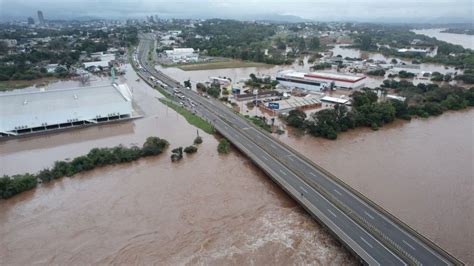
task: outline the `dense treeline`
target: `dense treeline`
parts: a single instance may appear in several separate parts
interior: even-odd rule
[[[424,63],[436,63],[463,68],[474,68],[474,52],[461,46],[438,40],[435,38],[417,34],[410,31],[410,26],[380,25],[371,24],[367,25],[360,24],[354,29],[361,33],[354,34],[355,44],[354,46],[366,51],[379,52],[386,55],[405,58],[411,58]],[[420,53],[402,53],[398,52],[398,48],[415,47],[424,47],[438,47],[436,56],[426,56]],[[412,43],[414,39],[420,40],[415,44]],[[389,48],[383,45],[389,45]]]
[[[319,51],[321,48],[319,37],[315,36],[305,38],[298,35],[297,31],[276,35],[278,24],[267,24],[255,22],[246,22],[231,20],[213,19],[204,21],[191,30],[184,30],[182,37],[184,37],[184,45],[196,49],[200,50],[202,54],[212,56],[219,56],[231,58],[271,64],[291,64],[299,55],[312,52]]]
[[[457,110],[465,108],[468,106],[474,106],[474,88],[467,90],[462,88],[449,86],[441,87],[435,84],[420,84],[416,86],[409,82],[403,81],[399,82],[391,80],[383,83],[387,87],[394,88],[399,94],[407,97],[406,101],[394,100],[379,101],[376,93],[368,89],[355,92],[351,95],[352,99],[352,110],[350,110],[344,105],[335,105],[333,109],[325,109],[311,114],[308,119],[304,112],[297,110],[290,111],[288,115],[285,119],[288,125],[301,129],[315,136],[331,139],[336,139],[338,133],[357,127],[370,127],[375,130],[384,125],[393,121],[397,118],[408,120],[413,116],[425,117],[439,115],[448,110]]]
[[[6,199],[24,191],[29,190],[37,186],[38,181],[47,182],[67,176],[69,177],[81,172],[91,170],[97,167],[134,161],[142,157],[160,155],[169,145],[166,140],[155,137],[148,137],[141,148],[136,146],[128,148],[120,145],[112,148],[94,148],[86,155],[77,157],[70,161],[56,161],[52,167],[44,169],[34,175],[28,173],[26,174],[10,176],[4,176],[0,178],[0,198]]]

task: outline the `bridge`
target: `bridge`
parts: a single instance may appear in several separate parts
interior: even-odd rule
[[[172,94],[172,90],[176,89],[197,104],[193,107],[188,107],[204,119],[212,123],[216,130],[249,158],[321,224],[329,229],[333,236],[343,243],[363,263],[371,265],[462,265],[463,263],[420,234],[354,189],[295,150],[281,142],[236,114],[217,100],[204,98],[193,91],[185,88],[178,82],[149,65],[147,59],[149,50],[154,40],[152,36],[145,34],[141,34],[138,50],[138,60],[142,67],[137,72],[145,81],[150,82],[150,77],[160,80],[164,84],[163,88]]]

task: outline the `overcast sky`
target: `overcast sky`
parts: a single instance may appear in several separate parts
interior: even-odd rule
[[[171,0],[166,1],[162,0],[0,0],[0,16],[4,18],[25,17],[32,16],[36,18],[36,10],[42,10],[46,19],[67,18],[86,16],[109,18],[141,17],[145,15],[157,14],[163,17],[192,18],[242,18],[246,19],[253,18],[257,19],[264,15],[294,15],[304,18],[322,21],[377,21],[400,22],[473,22],[473,0],[179,0],[175,1]]]

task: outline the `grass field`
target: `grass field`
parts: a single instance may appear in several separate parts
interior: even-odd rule
[[[171,108],[181,115],[186,119],[188,123],[197,127],[209,134],[213,134],[215,132],[214,128],[211,124],[182,107],[177,105],[166,99],[162,98],[159,101]]]
[[[211,62],[204,62],[188,64],[171,65],[172,67],[176,67],[181,69],[185,71],[202,70],[222,69],[229,68],[255,67],[269,67],[273,66],[268,64],[255,62],[227,59],[217,61]]]

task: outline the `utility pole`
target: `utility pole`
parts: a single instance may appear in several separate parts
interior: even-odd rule
[[[254,90],[255,94],[255,116],[257,116],[258,112],[258,89],[256,89]]]

